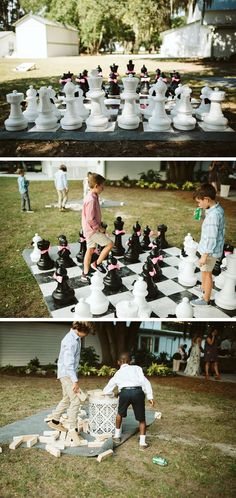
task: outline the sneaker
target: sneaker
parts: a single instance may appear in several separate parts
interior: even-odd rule
[[[106,273],[106,271],[105,267],[101,264],[97,264],[96,261],[92,263],[91,264],[91,268],[96,271],[96,270],[104,274]]]
[[[121,437],[113,437],[113,442],[115,445],[120,443],[121,441]]]
[[[35,212],[31,209],[26,211],[28,213],[33,213]]]
[[[58,431],[67,432],[67,430],[63,425],[62,423],[53,419],[47,422],[48,427],[49,427]]]
[[[197,299],[190,301],[190,304],[193,306],[208,306],[210,305],[209,302],[208,302],[203,299],[197,298],[199,299]]]
[[[83,283],[87,283],[90,284],[91,282],[91,280],[88,274],[85,274],[83,272],[80,278],[80,279]]]
[[[143,443],[145,444],[139,444],[139,450],[141,451],[145,451],[149,446],[149,444],[147,443]]]

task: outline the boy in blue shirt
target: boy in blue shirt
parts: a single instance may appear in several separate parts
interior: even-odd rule
[[[194,194],[194,198],[198,204],[198,207],[205,210],[205,218],[202,224],[201,231],[201,236],[198,248],[200,255],[199,264],[202,275],[202,286],[203,294],[202,298],[196,299],[190,302],[194,306],[200,305],[203,306],[208,306],[210,301],[211,293],[213,285],[212,272],[217,259],[221,257],[223,252],[224,244],[225,223],[224,216],[224,210],[216,200],[216,190],[211,184],[205,183],[198,188]]]
[[[19,191],[21,195],[21,209],[22,211],[33,212],[30,205],[30,201],[28,189],[29,187],[29,181],[24,177],[24,173],[25,173],[23,168],[19,168],[17,171],[18,177],[18,183]]]

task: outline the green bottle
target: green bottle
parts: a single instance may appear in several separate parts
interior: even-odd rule
[[[169,464],[168,463],[167,460],[159,456],[155,456],[152,458],[152,462],[155,464],[157,464],[161,466],[165,466]]]
[[[197,220],[201,220],[202,214],[202,209],[198,207],[198,208],[195,209],[194,214],[194,219]]]

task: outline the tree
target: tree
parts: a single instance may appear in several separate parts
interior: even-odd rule
[[[100,342],[102,353],[102,363],[107,365],[116,366],[118,357],[121,352],[126,351],[130,351],[135,347],[137,337],[141,322],[129,322],[131,323],[123,322],[95,322],[94,325],[95,330]]]
[[[196,164],[196,161],[168,161],[167,164],[167,171],[168,181],[176,183],[182,183],[185,181],[191,181],[193,180],[193,176],[194,168]]]
[[[14,22],[16,22],[23,14],[23,12],[20,5],[20,1],[18,0],[1,0],[0,5],[0,29],[3,30],[12,30]]]

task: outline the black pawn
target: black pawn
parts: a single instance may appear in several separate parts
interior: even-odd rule
[[[169,247],[169,245],[165,238],[165,234],[167,230],[167,226],[163,224],[159,224],[161,225],[158,225],[157,230],[159,233],[157,239],[156,237],[157,242],[159,240],[160,247],[161,249],[165,249]]]
[[[118,64],[117,66],[114,62],[110,67],[111,72],[115,74],[117,77],[118,71]]]
[[[60,243],[60,248],[58,252],[58,258],[56,261],[56,266],[58,267],[62,265],[66,268],[73,267],[75,266],[75,264],[73,260],[70,256],[71,253],[68,247],[68,242],[65,235],[61,235],[58,237],[59,245]]]
[[[143,231],[143,238],[141,242],[140,243],[142,249],[146,251],[151,249],[149,248],[151,242],[150,239],[150,235],[151,229],[147,225]]]
[[[150,254],[147,259],[148,264],[149,263],[149,259],[152,264],[155,272],[152,278],[155,283],[159,281],[162,275],[162,271],[160,267],[157,259],[152,257]]]
[[[154,245],[149,255],[150,256],[152,260],[157,259],[159,268],[160,267],[163,266],[163,252],[159,245]]]
[[[147,283],[147,288],[148,294],[146,297],[147,300],[152,300],[157,298],[158,296],[158,289],[156,285],[153,280],[154,272],[155,271],[152,263],[150,259],[143,264],[143,266],[141,275],[146,283]]]
[[[127,65],[127,70],[126,74],[131,74],[135,75],[134,66],[133,61],[131,60],[129,60],[129,63]]]
[[[139,253],[143,253],[144,252],[141,246],[140,242],[141,230],[141,226],[138,221],[137,221],[135,225],[133,227],[133,231],[135,235],[136,233],[137,239],[137,243],[139,251]]]
[[[37,243],[37,246],[38,248],[41,252],[40,260],[38,261],[37,265],[40,270],[49,270],[53,268],[54,266],[54,262],[49,255],[49,253],[50,241],[43,239]]]
[[[82,231],[81,231],[79,235],[80,237],[78,241],[80,245],[79,252],[77,253],[76,258],[79,263],[83,263],[85,254],[87,249],[86,239],[85,238]]]
[[[107,260],[107,268],[108,272],[103,281],[107,289],[111,289],[112,291],[117,292],[122,288],[122,280],[119,274],[119,268],[116,268],[117,264],[117,260],[113,255],[112,253],[109,253]]]
[[[129,237],[127,244],[128,244],[128,248],[124,256],[125,261],[130,264],[139,262],[139,253],[140,255],[139,246],[139,241],[138,237],[136,233],[133,233],[131,237]]]
[[[112,232],[115,236],[115,240],[112,252],[115,256],[123,256],[124,252],[125,254],[125,249],[122,245],[122,235],[125,233],[123,229],[124,223],[124,222],[120,216],[118,216],[114,222],[114,231]]]
[[[67,275],[67,271],[65,267],[63,266],[59,266],[56,270],[54,277],[57,282],[57,286],[53,293],[52,294],[53,299],[55,303],[61,306],[64,306],[75,303],[75,293],[73,289],[68,285],[68,281],[69,279]]]

